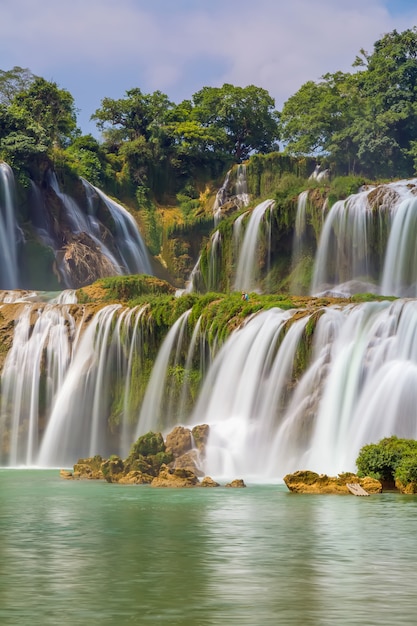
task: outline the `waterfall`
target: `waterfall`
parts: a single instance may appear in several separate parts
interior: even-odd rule
[[[411,197],[402,201],[394,213],[390,235],[388,242],[382,278],[381,293],[386,294],[400,296],[417,297],[417,241],[416,237],[417,229],[417,198]]]
[[[247,475],[263,473],[271,437],[275,428],[275,413],[280,403],[293,366],[295,350],[307,319],[294,325],[285,338],[278,352],[283,358],[274,355],[280,334],[286,321],[291,317],[291,313],[273,308],[256,316],[240,329],[234,332],[215,357],[203,385],[193,416],[194,423],[206,423],[210,425],[210,435],[205,470],[209,475],[224,476],[239,475],[243,472]]]
[[[221,242],[222,244],[221,236],[219,230],[216,230],[211,238],[209,254],[208,277],[208,281],[207,288],[209,291],[219,289],[219,271],[221,264]]]
[[[17,224],[15,214],[15,189],[14,178],[12,170],[6,163],[0,162],[0,289],[16,289],[18,285],[17,246],[19,240],[22,239],[22,234]]]
[[[412,269],[417,258],[413,228],[416,224],[417,202],[414,195],[416,180],[393,182],[376,188],[370,187],[333,204],[325,220],[316,255],[311,293],[315,295],[325,294],[345,296],[360,292],[379,293],[383,295],[417,295],[417,275]]]
[[[254,208],[247,222],[245,233],[241,249],[239,252],[239,257],[234,286],[235,290],[242,290],[248,292],[258,289],[258,269],[259,263],[258,258],[259,246],[260,226],[268,210],[271,212],[275,202],[272,200],[265,200]],[[268,248],[267,254],[269,259],[270,248]]]
[[[160,347],[145,390],[142,380],[143,363],[149,342],[148,305],[129,309],[117,304],[105,306],[93,315],[79,305],[32,302],[1,304],[2,320],[13,314],[16,320],[13,339],[4,363],[1,380],[0,431],[0,465],[18,466],[69,467],[81,457],[116,454],[125,458],[134,439],[150,430],[168,433],[176,424],[191,425],[206,423],[211,427],[204,470],[212,476],[245,476],[258,481],[280,478],[286,473],[304,468],[330,474],[355,470],[355,460],[362,446],[390,435],[417,439],[417,300],[396,300],[326,307],[314,311],[269,309],[250,317],[225,340],[217,342],[210,327],[204,328],[201,317],[192,323],[191,308],[184,312],[172,326]]]
[[[125,208],[115,201],[110,198],[98,188],[83,180],[83,184],[89,192],[87,196],[91,203],[92,194],[95,192],[99,198],[103,201],[109,212],[113,220],[115,232],[114,237],[116,246],[122,260],[123,265],[122,269],[125,274],[133,274],[140,273],[152,275],[151,266],[146,248],[135,221],[132,216]]]
[[[136,431],[136,437],[151,430],[162,430],[172,422],[172,416],[175,410],[173,399],[175,380],[174,372],[179,363],[180,354],[186,330],[187,321],[191,311],[191,308],[178,318],[169,331],[159,351],[153,368],[140,413]],[[171,378],[168,374],[170,366],[172,370]]]
[[[97,313],[85,328],[74,351],[70,366],[52,406],[51,414],[41,446],[37,463],[42,466],[72,465],[75,458],[91,456],[98,454],[108,455],[112,453],[126,456],[133,439],[132,408],[128,404],[132,386],[131,376],[133,369],[133,359],[139,359],[136,368],[140,367],[141,355],[142,338],[138,337],[140,321],[147,306],[133,309],[122,309],[120,304],[106,306]],[[113,436],[108,421],[110,413],[118,410],[113,404],[112,390],[119,391],[120,397],[119,417],[122,425],[114,430],[121,431],[121,436]]]
[[[248,193],[247,182],[246,164],[240,164],[237,166],[236,183],[236,197],[240,206],[247,207],[250,201],[250,197]]]
[[[213,206],[214,225],[217,226],[221,218],[221,208],[227,199],[227,189],[229,182],[231,171],[229,170],[226,175],[225,179],[222,185],[217,192]]]
[[[295,387],[288,383],[308,316],[293,323],[277,349],[277,339],[289,313],[270,311],[260,314],[231,336],[215,357],[203,385],[193,417],[194,423],[208,423],[211,429],[205,471],[211,475],[222,476],[250,475],[254,478],[272,478],[299,469],[308,469],[333,475],[345,471],[355,471],[355,460],[362,446],[394,434],[401,437],[417,438],[417,301],[385,302],[324,309],[317,325],[313,349],[308,366]]]
[[[43,411],[47,411],[57,391],[61,386],[70,360],[71,344],[74,338],[74,320],[66,307],[56,308],[52,304],[40,309],[26,303],[19,317],[15,329],[13,343],[7,355],[3,368],[1,379],[0,440],[4,445],[4,438],[9,431],[9,444],[8,465],[24,464],[32,465],[36,462],[38,449],[38,434],[41,420],[45,418]],[[0,464],[4,463],[1,444],[0,449]]]

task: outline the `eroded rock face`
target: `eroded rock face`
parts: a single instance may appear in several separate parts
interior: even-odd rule
[[[194,426],[191,432],[194,442],[194,444],[199,451],[202,456],[204,456],[207,443],[209,435],[210,429],[209,425],[205,424]]]
[[[397,479],[395,482],[395,486],[401,493],[406,494],[412,495],[417,494],[417,482],[412,482],[408,483],[405,485],[400,481]]]
[[[306,470],[301,470],[291,474],[286,475],[283,480],[290,491],[296,493],[336,494],[348,494],[350,493],[345,483],[357,483],[368,493],[373,494],[382,492],[382,485],[379,481],[369,477],[361,478],[352,473],[344,473],[334,477],[330,477],[324,474],[320,475],[314,472]]]
[[[193,449],[180,456],[176,458],[172,464],[172,469],[186,469],[192,472],[198,476],[204,476],[204,472],[200,469],[200,458],[198,450]]]
[[[199,482],[197,476],[191,471],[184,469],[171,469],[166,466],[162,466],[158,476],[152,480],[151,487],[173,487],[177,488],[192,487],[196,486]]]
[[[171,450],[175,459],[183,455],[191,450],[193,446],[192,435],[190,430],[182,426],[178,426],[173,429],[173,431],[166,436],[165,444],[167,449]]]

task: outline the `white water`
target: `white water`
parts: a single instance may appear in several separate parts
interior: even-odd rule
[[[15,212],[15,196],[14,177],[11,169],[6,163],[0,162],[0,289],[16,289],[18,286],[17,249],[18,239],[22,237],[21,233],[16,221]]]
[[[355,469],[355,460],[361,446],[389,435],[417,438],[417,300],[399,300],[324,308],[315,328],[313,347],[305,369],[294,369],[310,315],[291,320],[296,311],[268,310],[255,315],[222,344],[212,341],[209,355],[206,335],[201,332],[200,319],[193,328],[189,327],[190,310],[183,314],[170,330],[159,351],[139,414],[134,412],[129,400],[142,357],[144,308],[129,310],[113,304],[100,310],[90,321],[74,322],[67,305],[11,305],[23,307],[3,370],[0,430],[3,445],[9,435],[9,457],[0,456],[0,465],[72,466],[78,458],[97,454],[126,456],[134,438],[151,430],[169,432],[176,424],[210,424],[210,433],[204,472],[215,477],[244,477],[260,481],[283,477],[288,472],[303,468],[331,474]],[[190,414],[189,371],[199,358],[203,381],[193,410]],[[112,435],[108,428],[109,417],[116,409],[112,404],[111,389],[121,389],[119,435]],[[175,372],[183,370],[179,385]],[[42,436],[44,421],[48,426]]]
[[[142,338],[138,337],[140,320],[145,308],[127,309],[122,310],[120,305],[109,305],[98,312],[85,328],[77,346],[70,366],[53,404],[48,426],[43,439],[38,459],[39,466],[73,465],[75,458],[111,453],[126,456],[132,441],[134,424],[129,424],[132,408],[127,404],[132,380],[125,375],[132,372],[132,360],[135,354],[135,349],[142,346]],[[110,392],[112,384],[124,386],[123,396],[125,401],[121,408],[122,435],[119,440],[112,438],[108,428],[108,417],[111,410],[111,401]]]
[[[147,251],[144,243],[135,221],[131,214],[121,205],[106,195],[98,188],[93,186],[86,181],[83,181],[84,185],[94,191],[102,200],[111,214],[114,224],[114,237],[117,248],[122,260],[122,268],[123,273],[128,274],[142,273],[152,275],[151,267]]]
[[[250,196],[248,192],[247,179],[246,164],[240,164],[237,166],[236,181],[236,196],[238,203],[243,207],[247,207],[250,201]]]
[[[268,211],[271,211],[275,203],[273,200],[265,200],[254,208],[247,222],[242,245],[240,249],[234,286],[235,290],[240,290],[248,292],[259,289],[258,280],[259,273],[258,268],[258,258],[260,225]]]
[[[385,436],[417,438],[417,304],[414,300],[365,304],[343,309],[327,308],[318,322],[312,359],[309,367],[292,392],[285,398],[286,387],[293,365],[293,358],[307,318],[294,323],[277,351],[273,349],[280,325],[287,314],[280,312],[265,312],[233,334],[214,360],[202,389],[194,416],[195,423],[209,423],[211,428],[205,471],[212,476],[239,476],[244,473],[258,479],[272,478],[299,469],[309,469],[334,475],[343,471],[355,471],[355,460],[362,445],[377,441]]]
[[[227,199],[227,189],[229,182],[231,171],[229,170],[226,175],[225,179],[222,185],[217,192],[213,206],[214,225],[217,226],[221,218],[221,208]]]
[[[57,391],[61,388],[70,359],[72,343],[74,339],[74,321],[66,307],[58,308],[49,305],[39,309],[27,303],[23,309],[15,329],[13,344],[8,352],[3,368],[1,380],[2,391],[0,421],[1,425],[0,436],[5,434],[6,420],[10,420],[11,425],[9,466],[21,463],[32,466],[37,459],[38,447],[38,432],[42,415],[41,406],[49,407]],[[0,449],[0,462],[3,457]],[[41,394],[44,399],[40,400]]]
[[[343,296],[358,292],[371,292],[383,295],[417,296],[417,274],[415,270],[417,258],[417,248],[415,244],[415,230],[417,223],[417,201],[414,193],[417,180],[392,182],[377,188],[369,187],[334,204],[325,219],[316,255],[311,291],[313,295],[327,294]],[[377,208],[372,208],[369,199],[370,193],[373,205],[377,195]]]
[[[180,316],[170,329],[158,353],[147,388],[139,416],[136,430],[135,439],[142,434],[144,434],[151,430],[163,431],[172,419],[173,406],[172,397],[172,387],[170,387],[169,372],[169,367],[175,368],[178,363],[186,328],[187,321],[192,309],[190,309]]]

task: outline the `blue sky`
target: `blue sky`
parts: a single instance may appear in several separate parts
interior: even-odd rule
[[[277,109],[308,80],[318,80],[324,73],[338,70],[349,71],[360,48],[372,52],[374,41],[396,28],[400,32],[417,24],[417,0],[130,0],[2,0],[0,24],[0,69],[8,70],[17,64],[71,91],[78,111],[78,122],[84,133],[98,133],[89,119],[104,97],[121,98],[129,88],[138,87],[147,94],[159,89],[176,103],[188,98],[204,86],[220,86],[226,82],[243,87],[252,84],[265,88],[275,99]]]

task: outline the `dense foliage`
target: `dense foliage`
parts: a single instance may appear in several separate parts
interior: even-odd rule
[[[156,202],[175,203],[178,194],[184,206],[196,201],[205,181],[218,179],[234,163],[239,163],[253,156],[276,152],[280,140],[288,157],[316,157],[336,175],[356,174],[374,179],[411,176],[417,169],[417,27],[399,33],[394,30],[375,42],[372,53],[361,50],[353,64],[353,73],[338,72],[326,74],[317,82],[309,81],[286,101],[281,112],[276,111],[274,100],[265,89],[252,85],[242,87],[226,84],[221,87],[203,87],[188,100],[175,104],[160,90],[146,95],[138,86],[128,90],[121,99],[104,98],[99,109],[91,114],[102,137],[83,136],[77,127],[75,103],[71,94],[56,84],[34,75],[28,68],[15,67],[8,71],[0,70],[0,156],[18,170],[29,171],[44,161],[51,160],[56,167],[68,168],[114,195],[128,199],[132,205],[151,213]]]
[[[282,139],[286,142],[286,151],[291,154],[304,155],[314,153],[327,160],[334,168],[344,173],[358,172],[374,177],[408,176],[414,173],[417,157],[417,27],[401,32],[394,31],[385,35],[374,44],[374,51],[370,54],[362,50],[353,65],[355,72],[327,74],[318,82],[309,81],[285,103],[281,116]]]
[[[382,481],[399,481],[404,485],[417,481],[417,441],[413,440],[403,439],[392,436],[393,437],[385,438],[376,444],[369,444],[362,447],[356,462],[359,476],[370,476]]]

